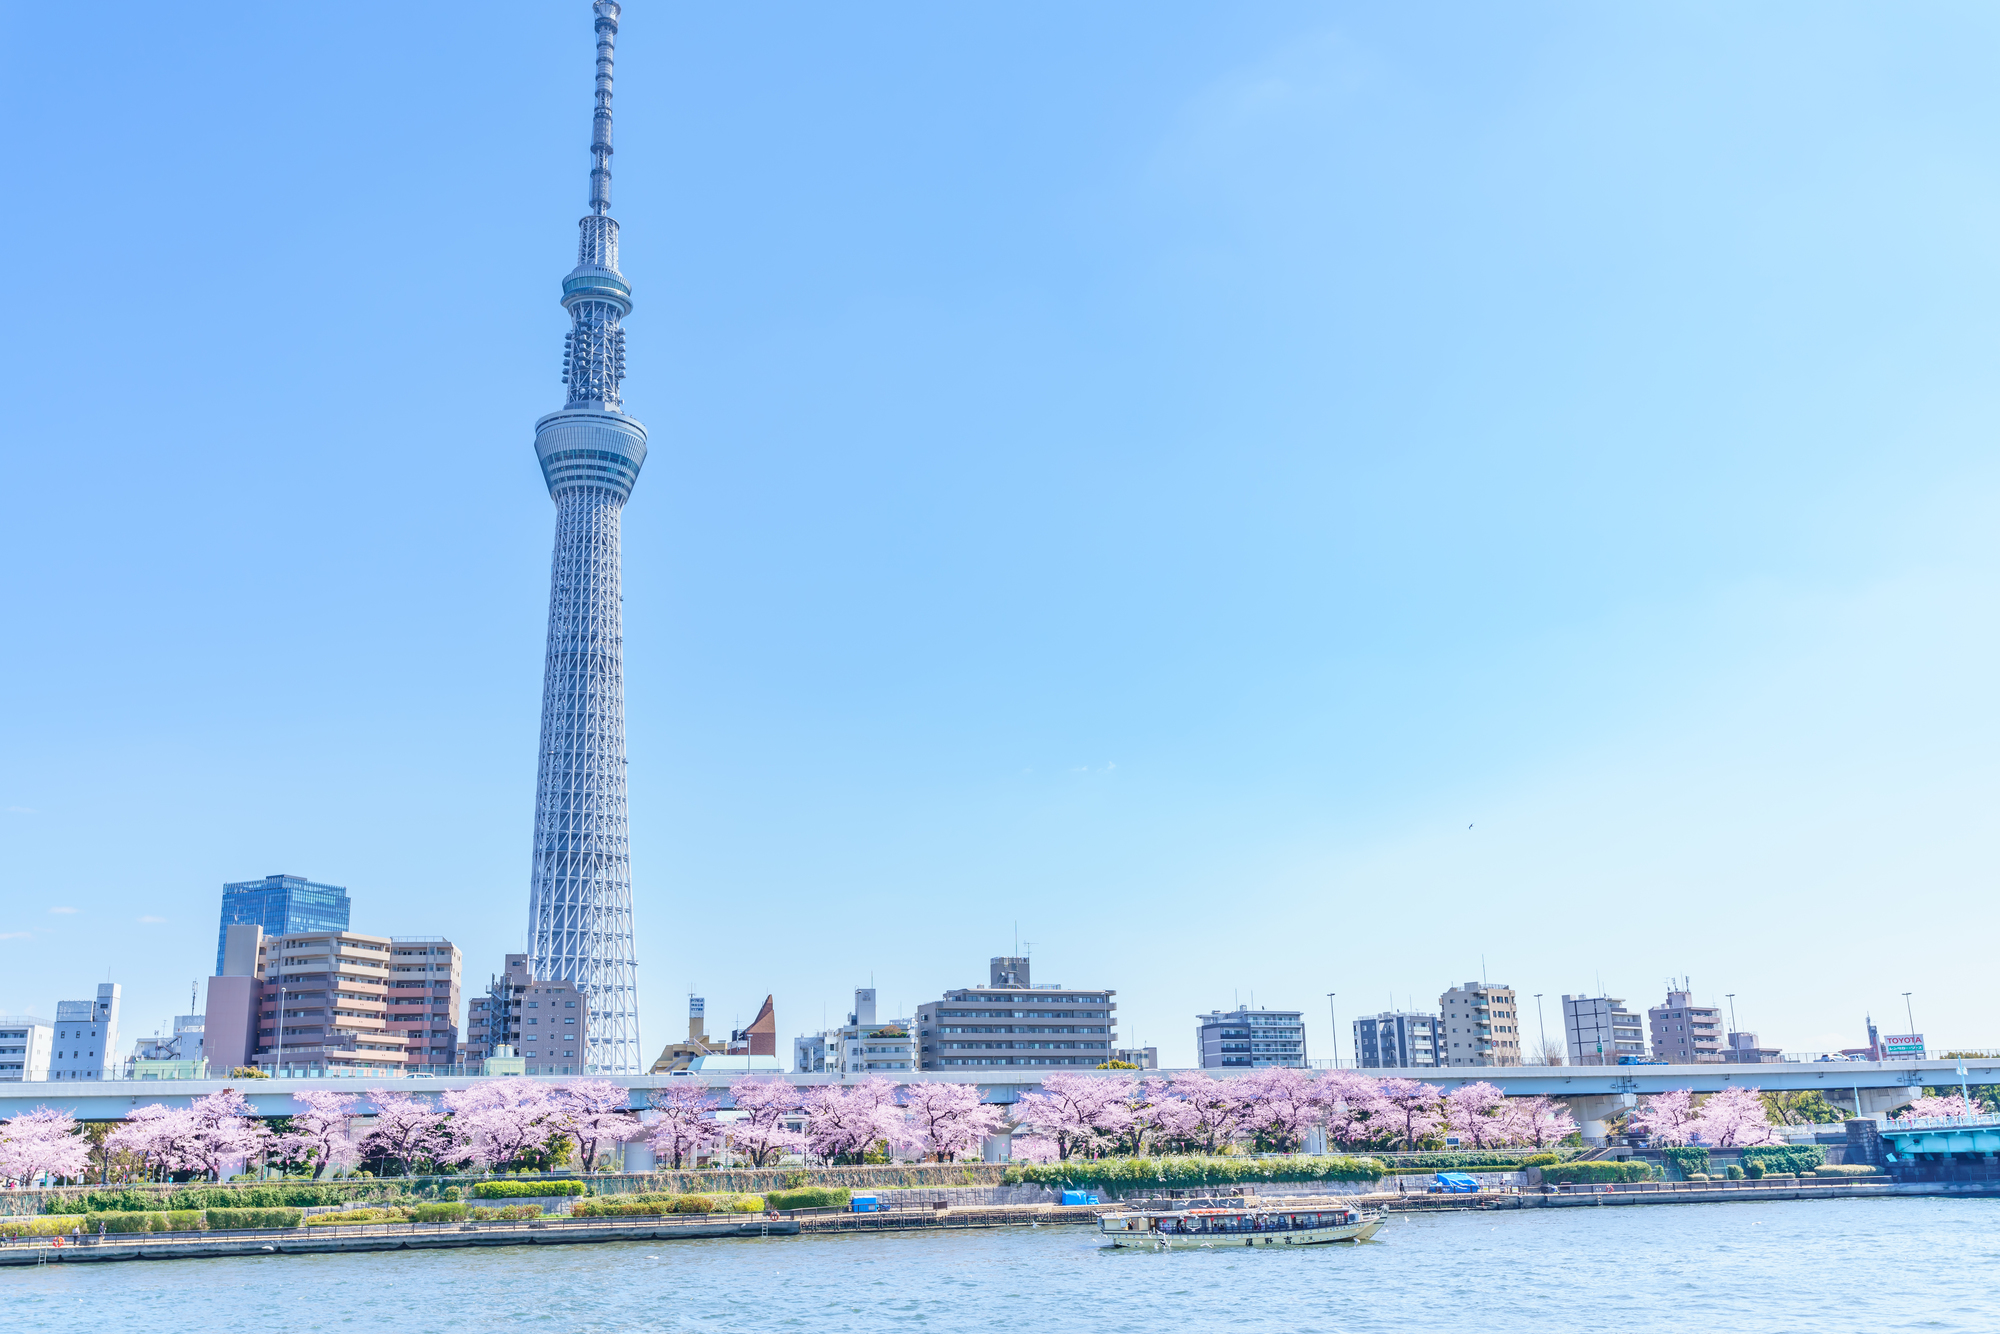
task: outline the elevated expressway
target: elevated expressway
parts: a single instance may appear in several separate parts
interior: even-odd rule
[[[1550,1066],[1378,1069],[1361,1072],[1376,1078],[1410,1078],[1449,1088],[1483,1079],[1512,1096],[1544,1095],[1566,1102],[1588,1135],[1603,1133],[1592,1127],[1650,1094],[1679,1089],[1712,1092],[1734,1085],[1773,1091],[1817,1090],[1838,1108],[1859,1107],[1864,1114],[1886,1113],[1926,1093],[1950,1093],[1960,1085],[1959,1063],[1942,1059],[1838,1062],[1613,1066],[1602,1067]],[[261,1116],[291,1115],[299,1109],[291,1094],[302,1089],[327,1088],[364,1093],[373,1086],[413,1093],[440,1092],[482,1082],[478,1076],[419,1076],[377,1081],[361,1079],[307,1079],[0,1083],[0,1118],[47,1105],[87,1120],[119,1120],[137,1106],[156,1103],[183,1107],[196,1098],[228,1087],[240,1091]],[[646,1108],[648,1091],[677,1083],[700,1082],[714,1089],[727,1108],[728,1072],[630,1076],[614,1080],[630,1090],[632,1108]],[[1039,1086],[1039,1072],[980,1071],[978,1081],[989,1103],[1006,1104]],[[1964,1083],[2000,1084],[2000,1057],[1966,1059]],[[915,1072],[902,1076],[903,1082],[966,1082],[959,1073]],[[840,1082],[839,1075],[776,1075],[798,1086]],[[1130,1072],[1102,1072],[1105,1078],[1134,1078]],[[534,1077],[548,1083],[565,1082],[559,1078]]]

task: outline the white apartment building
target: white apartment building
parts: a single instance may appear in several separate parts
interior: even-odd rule
[[[0,1081],[42,1081],[48,1079],[54,1029],[50,1021],[31,1016],[0,1016]]]
[[[1196,1051],[1201,1069],[1229,1069],[1280,1066],[1304,1068],[1307,1064],[1302,1012],[1261,1009],[1239,1006],[1236,1010],[1197,1015]]]
[[[54,1044],[48,1068],[49,1080],[98,1081],[114,1078],[120,1065],[116,1053],[121,988],[115,983],[99,984],[95,1000],[59,1001],[54,1025]]]
[[[841,1027],[795,1039],[795,1071],[799,1073],[888,1074],[918,1069],[917,1028],[912,1019],[877,1020],[877,991],[873,988],[856,988],[855,1007]]]
[[[1646,1058],[1645,1022],[1641,1016],[1627,1010],[1623,999],[1563,994],[1562,999],[1566,1048],[1571,1065],[1615,1065]]]
[[[1514,990],[1510,987],[1469,982],[1440,995],[1442,1066],[1509,1066],[1521,1064],[1521,1038]]]

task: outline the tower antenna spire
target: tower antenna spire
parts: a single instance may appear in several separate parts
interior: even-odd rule
[[[595,87],[596,106],[593,119],[591,188],[590,201],[593,216],[607,216],[610,208],[613,80],[614,48],[621,8],[614,0],[595,0],[594,9],[597,40]]]

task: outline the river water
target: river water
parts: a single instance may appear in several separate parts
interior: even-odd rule
[[[1713,1204],[1394,1216],[1377,1241],[1359,1246],[1156,1253],[1100,1250],[1095,1231],[1075,1227],[401,1252],[354,1255],[139,1262],[0,1270],[0,1328],[25,1331],[162,1332],[431,1331],[1004,1331],[1008,1334],[1210,1330],[1508,1334],[1578,1328],[1684,1333],[2000,1330],[2000,1199],[1897,1199]]]

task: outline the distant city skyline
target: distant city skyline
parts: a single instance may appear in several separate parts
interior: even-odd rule
[[[784,1040],[829,1028],[869,981],[895,1015],[976,984],[1019,933],[1040,977],[1117,990],[1117,1044],[1192,1063],[1190,1016],[1248,1001],[1299,1012],[1309,1052],[1352,1054],[1352,1021],[1488,976],[1516,988],[1523,1051],[1562,1037],[1560,995],[1613,995],[1643,1014],[1678,976],[1768,1048],[1833,1051],[1914,1027],[1934,1050],[1993,1046],[1979,944],[1994,933],[2000,493],[2000,326],[1994,12],[1540,7],[1427,12],[1360,5],[1146,6],[884,11],[627,7],[617,40],[620,272],[640,294],[623,409],[650,429],[647,481],[620,516],[623,675],[641,1058],[681,1035],[690,990],[727,1034],[772,998]],[[74,15],[17,6],[5,51],[15,317],[0,330],[14,508],[0,531],[17,650],[0,677],[0,1015],[40,1014],[117,982],[125,1034],[161,1030],[214,962],[218,886],[281,870],[349,889],[355,932],[449,937],[476,981],[532,948],[524,906],[549,613],[551,509],[532,424],[560,402],[556,290],[585,203],[586,7],[503,2],[451,22],[447,51],[401,6],[126,9],[90,28],[90,95],[73,87]],[[1883,964],[1875,942],[1907,922],[1950,921],[1915,964]],[[1812,952],[1772,951],[1773,932],[1811,934]]]

